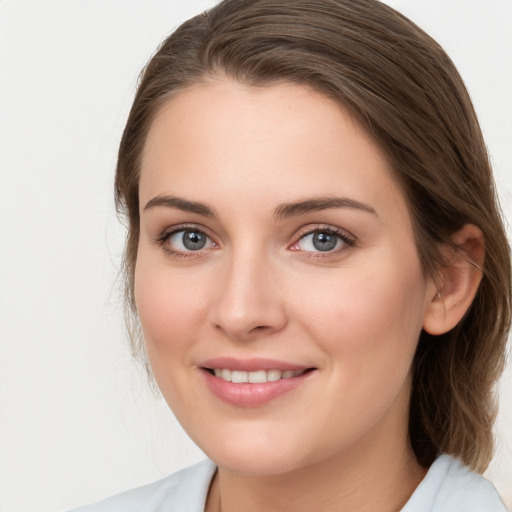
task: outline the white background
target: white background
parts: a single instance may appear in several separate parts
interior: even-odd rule
[[[205,0],[0,0],[0,512],[42,512],[64,510],[158,478],[202,458],[160,399],[151,394],[143,374],[131,360],[124,335],[117,275],[124,233],[113,212],[112,185],[117,146],[135,88],[137,74],[160,41],[182,21],[213,3]],[[389,0],[391,4],[409,16],[440,41],[456,63],[470,90],[490,149],[506,216],[512,219],[512,0]],[[501,411],[498,424],[499,450],[488,473],[510,505],[512,498],[512,373],[509,367],[501,384]]]

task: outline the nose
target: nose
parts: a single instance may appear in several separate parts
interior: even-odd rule
[[[256,339],[276,333],[283,329],[287,322],[287,315],[282,293],[281,281],[278,275],[278,271],[263,257],[248,253],[234,256],[226,264],[225,270],[219,278],[221,282],[211,312],[211,320],[215,328],[221,331],[231,339],[235,341],[244,341]]]

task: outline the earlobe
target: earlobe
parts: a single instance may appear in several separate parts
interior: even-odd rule
[[[469,308],[476,294],[483,275],[482,271],[485,255],[485,243],[482,231],[475,225],[467,224],[451,236],[453,246],[446,246],[446,265],[440,272],[440,276],[436,290],[432,294],[424,314],[423,329],[430,334],[435,335],[443,334],[454,328],[460,321]]]

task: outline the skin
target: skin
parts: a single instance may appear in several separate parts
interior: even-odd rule
[[[165,399],[189,435],[219,467],[209,494],[206,510],[243,511],[399,511],[426,473],[417,462],[408,441],[407,428],[411,365],[420,331],[426,324],[434,329],[448,318],[440,309],[436,286],[423,275],[406,202],[381,151],[349,114],[319,94],[299,85],[283,84],[257,88],[220,78],[178,93],[159,112],[150,129],[143,157],[140,183],[141,227],[135,275],[135,297],[152,369]],[[298,387],[256,408],[240,407],[222,401],[206,387],[201,362],[221,355],[243,359],[265,357],[315,368]],[[334,196],[358,202],[290,215],[275,215],[283,205]],[[180,234],[166,238],[170,231],[184,226],[208,235],[206,247],[198,251],[183,250]],[[335,250],[320,252],[312,245],[312,230],[335,229],[354,243],[338,240]],[[211,211],[184,211],[179,204],[154,199],[173,196],[207,205]]]

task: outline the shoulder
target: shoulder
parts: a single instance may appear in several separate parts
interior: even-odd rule
[[[432,465],[424,479],[420,484],[402,511],[403,512],[506,512],[506,508],[493,485],[481,475],[472,471],[457,460],[447,455],[441,455]]]
[[[70,512],[159,512],[163,511],[170,512],[192,512],[203,509],[210,483],[216,469],[215,465],[209,459],[184,469],[166,478],[148,485],[127,491],[94,504],[76,509]]]

